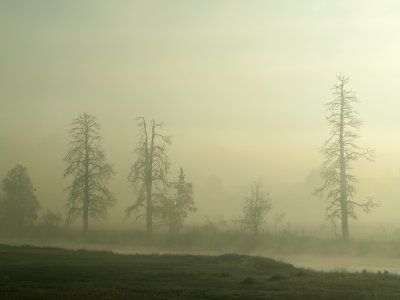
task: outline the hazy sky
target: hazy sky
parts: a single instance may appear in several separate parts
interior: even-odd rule
[[[204,190],[210,179],[220,178],[226,190],[233,195],[233,204],[222,201],[219,206],[237,210],[248,186],[260,176],[267,185],[299,183],[323,160],[318,150],[327,134],[325,104],[330,98],[331,88],[340,72],[351,76],[351,85],[361,101],[358,107],[362,121],[362,143],[375,149],[378,159],[373,163],[359,165],[358,172],[369,182],[375,182],[380,188],[371,191],[371,184],[365,185],[369,193],[381,198],[383,178],[399,176],[400,158],[400,88],[400,1],[325,1],[321,0],[231,1],[34,1],[0,0],[0,174],[2,178],[18,162],[27,165],[44,207],[59,209],[65,202],[62,159],[66,150],[69,124],[74,117],[85,111],[96,115],[103,127],[104,146],[118,174],[112,185],[119,202],[113,213],[118,214],[132,201],[125,177],[135,157],[132,153],[137,137],[135,118],[139,115],[165,123],[165,133],[174,136],[170,152],[172,177],[181,165],[199,190]],[[385,216],[400,206],[394,194],[378,200],[386,203],[375,216]],[[209,199],[198,204],[204,216]],[[366,194],[361,181],[360,196]],[[297,199],[286,199],[287,204]]]

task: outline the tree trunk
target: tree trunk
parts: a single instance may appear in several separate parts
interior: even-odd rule
[[[84,198],[83,217],[83,229],[85,234],[87,233],[88,229],[88,220],[89,196],[88,189],[89,191],[88,182],[88,174],[85,174],[85,194]]]
[[[147,195],[146,214],[146,229],[147,233],[152,233],[152,213],[153,213],[151,197],[152,191],[152,184],[150,181],[147,186]]]
[[[169,233],[172,234],[178,234],[179,232],[179,225],[178,227],[177,222],[175,218],[177,216],[173,216],[169,218]]]
[[[347,189],[346,166],[344,147],[344,100],[345,102],[344,95],[344,83],[342,80],[341,85],[341,101],[340,124],[340,137],[339,141],[340,145],[340,159],[339,163],[340,173],[340,184],[341,214],[342,236],[343,240],[349,240],[348,215],[348,210]]]
[[[152,127],[151,144],[150,146],[148,158],[147,173],[147,190],[146,217],[146,229],[147,233],[151,234],[153,230],[153,216],[152,195],[153,171],[153,158],[154,150],[155,128],[155,123],[153,120]]]
[[[171,218],[169,218],[169,233],[172,234],[174,233],[174,227],[172,223],[173,221],[172,222]]]
[[[258,209],[259,209],[258,205],[259,187],[259,183],[257,182],[255,189],[255,194],[254,217],[254,234],[255,236],[258,232],[259,221],[258,218]]]
[[[88,134],[88,127],[87,129],[86,127],[85,142],[85,166],[84,189],[84,193],[83,214],[83,226],[84,234],[86,234],[88,230],[88,224],[89,196],[89,155]],[[86,126],[87,127],[87,123]]]

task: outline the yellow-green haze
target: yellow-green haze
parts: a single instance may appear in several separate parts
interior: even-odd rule
[[[319,150],[328,134],[325,104],[331,97],[331,89],[339,72],[351,76],[350,85],[360,100],[357,109],[363,121],[360,144],[376,149],[376,161],[356,163],[354,172],[360,179],[357,196],[360,200],[370,194],[381,206],[350,225],[359,234],[379,233],[383,224],[389,233],[399,226],[400,190],[400,88],[400,3],[396,1],[326,1],[322,0],[216,1],[46,1],[0,1],[0,178],[19,162],[26,165],[44,210],[48,208],[64,213],[67,194],[63,191],[67,183],[62,177],[70,123],[79,113],[88,112],[96,115],[101,124],[105,150],[117,173],[111,185],[118,202],[110,211],[109,224],[131,227],[131,220],[124,220],[124,209],[135,200],[126,178],[135,157],[133,150],[139,137],[135,119],[138,115],[165,123],[164,132],[173,136],[173,142],[169,150],[171,178],[176,178],[180,166],[184,168],[188,180],[194,183],[194,194],[198,209],[189,222],[204,222],[206,218],[232,220],[239,217],[243,198],[250,192],[251,185],[259,176],[270,193],[275,211],[285,212],[284,224],[304,229],[308,234],[318,234],[324,219],[324,201],[311,195],[318,184],[318,169],[323,159]]]

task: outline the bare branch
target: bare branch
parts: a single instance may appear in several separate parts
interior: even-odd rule
[[[353,201],[356,190],[355,185],[357,181],[356,177],[351,174],[352,164],[360,158],[370,160],[374,160],[374,152],[370,149],[363,149],[358,146],[359,130],[362,123],[358,117],[358,112],[354,110],[353,104],[359,102],[354,92],[346,87],[349,82],[349,78],[341,74],[337,77],[337,81],[332,90],[333,99],[326,103],[326,108],[328,112],[327,120],[330,127],[330,133],[328,137],[325,141],[321,150],[324,157],[321,174],[323,181],[322,187],[316,190],[313,194],[326,198],[327,202],[326,215],[328,219],[337,218],[347,221],[348,216],[356,217],[354,208],[358,207],[367,212],[376,205],[370,200],[365,203],[360,204]],[[344,234],[347,229],[347,224],[342,224]]]
[[[69,199],[67,205],[69,209],[68,214],[68,222],[72,222],[77,216],[85,213],[97,218],[100,216],[105,217],[107,208],[116,201],[106,185],[114,174],[113,167],[106,159],[104,151],[101,148],[101,137],[99,133],[100,125],[97,121],[95,116],[85,113],[83,113],[71,122],[70,136],[71,140],[69,145],[70,147],[64,159],[66,166],[64,173],[64,178],[70,175],[74,176],[72,183],[66,189],[69,193]]]

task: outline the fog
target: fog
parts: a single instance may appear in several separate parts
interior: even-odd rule
[[[143,228],[143,224],[125,216],[125,209],[135,201],[135,195],[127,180],[128,173],[136,158],[134,153],[139,133],[135,119],[139,116],[165,123],[163,133],[172,136],[172,144],[167,148],[171,164],[169,177],[175,179],[181,166],[185,170],[187,180],[193,183],[194,197],[198,210],[190,214],[185,224],[192,225],[225,221],[234,226],[241,213],[243,200],[249,194],[252,183],[260,177],[271,198],[273,210],[267,217],[267,231],[273,231],[273,215],[282,211],[286,216],[279,226],[311,236],[335,237],[330,230],[324,231],[326,202],[312,194],[320,184],[319,169],[323,160],[320,149],[329,132],[325,103],[331,99],[331,90],[337,75],[341,72],[350,76],[350,85],[360,101],[356,108],[362,121],[360,144],[373,148],[377,154],[374,162],[360,161],[355,164],[354,173],[359,179],[356,200],[371,196],[380,206],[367,214],[360,213],[358,219],[349,223],[352,236],[359,239],[368,238],[375,239],[394,238],[400,225],[398,218],[400,190],[399,88],[400,71],[399,12],[400,4],[396,1],[251,1],[120,1],[116,3],[105,1],[56,1],[45,0],[28,3],[21,1],[4,1],[0,5],[0,179],[19,162],[27,167],[43,211],[50,209],[66,215],[67,194],[64,190],[69,181],[63,178],[65,156],[69,140],[68,132],[73,119],[82,112],[94,114],[102,126],[103,145],[109,160],[117,173],[109,185],[117,201],[104,220],[92,221],[99,228]]]

